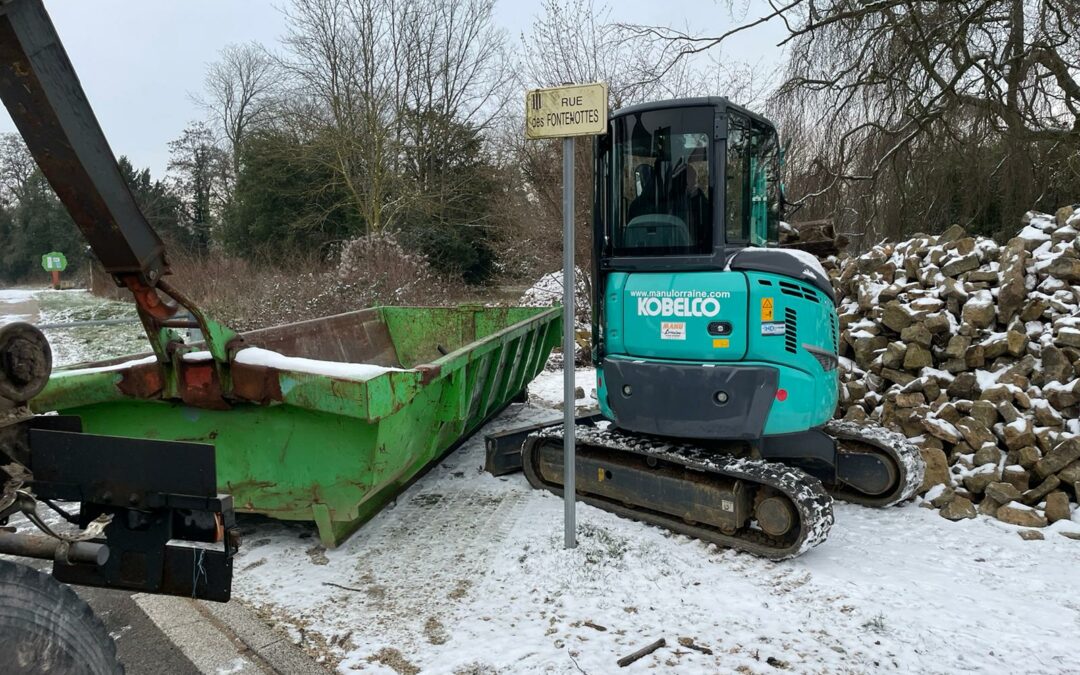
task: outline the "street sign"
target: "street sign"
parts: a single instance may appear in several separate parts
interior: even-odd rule
[[[526,138],[531,140],[563,137],[563,296],[564,444],[564,548],[576,548],[576,441],[575,320],[574,199],[574,170],[575,136],[606,134],[608,115],[608,87],[606,82],[531,90],[526,93]]]
[[[66,256],[60,252],[51,252],[42,256],[42,266],[46,272],[62,272],[66,270],[67,264]]]
[[[526,134],[528,139],[561,138],[576,136],[602,134],[606,132],[608,117],[608,87],[606,82],[531,90],[526,93]]]

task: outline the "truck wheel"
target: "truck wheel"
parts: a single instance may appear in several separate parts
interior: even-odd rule
[[[70,588],[58,582],[51,576],[21,564],[0,560],[0,673],[22,674],[39,673],[62,675],[78,673],[97,675],[123,675],[123,668],[117,660],[115,644],[102,622],[85,602]]]

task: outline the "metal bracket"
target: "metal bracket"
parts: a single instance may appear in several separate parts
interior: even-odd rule
[[[83,554],[76,560],[56,559],[52,575],[66,583],[176,595],[226,602],[231,594],[233,556],[240,544],[231,496],[217,494],[215,452],[211,445],[111,437],[44,429],[30,429],[29,436],[33,492],[38,498],[80,502],[79,523],[82,528],[109,518],[102,534],[85,543],[107,545],[110,552],[103,560],[88,565]]]

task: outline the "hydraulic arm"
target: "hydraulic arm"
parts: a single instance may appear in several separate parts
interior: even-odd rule
[[[0,96],[38,165],[108,273],[135,295],[141,317],[154,349],[162,361],[170,360],[170,346],[180,342],[170,328],[200,328],[215,360],[221,365],[228,363],[228,343],[237,339],[236,334],[207,320],[193,304],[163,279],[170,271],[163,242],[148,223],[129,190],[67,54],[41,0],[0,0]],[[179,316],[183,307],[192,318]]]
[[[82,89],[72,65],[41,2],[29,0],[9,0],[0,5],[0,96],[42,171],[107,271],[133,289],[155,286],[169,270],[162,241],[145,220],[118,168],[114,156]]]

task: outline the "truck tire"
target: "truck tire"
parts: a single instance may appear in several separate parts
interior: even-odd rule
[[[102,622],[91,609],[71,588],[58,582],[51,576],[21,564],[0,560],[0,673],[9,674],[47,673],[53,675],[84,673],[95,675],[123,675],[123,666],[117,661],[115,644]]]

